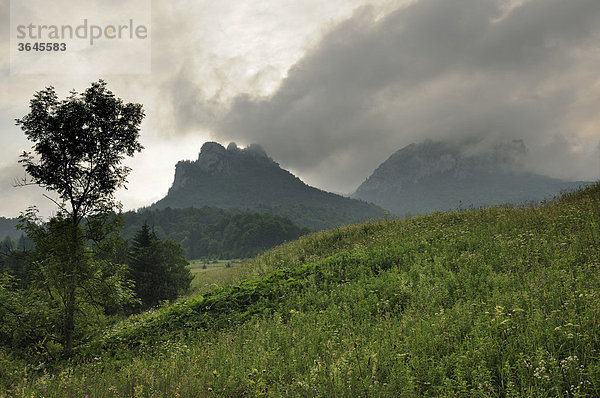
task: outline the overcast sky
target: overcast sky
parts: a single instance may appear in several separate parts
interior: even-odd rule
[[[46,213],[52,205],[32,188],[12,188],[13,180],[24,174],[17,162],[19,154],[30,146],[13,120],[26,114],[33,93],[53,84],[62,98],[72,89],[82,91],[101,77],[115,94],[125,100],[144,104],[146,115],[140,138],[146,149],[127,163],[134,169],[129,178],[129,190],[118,193],[126,209],[148,205],[164,196],[172,181],[176,161],[196,158],[203,141],[210,140],[241,145],[259,143],[274,159],[312,185],[336,192],[351,192],[398,148],[427,139],[446,140],[481,138],[484,143],[523,138],[528,148],[528,170],[565,179],[594,180],[600,178],[600,0],[426,0],[404,1],[378,0],[185,0],[152,2],[152,67],[150,75],[101,75],[91,67],[73,74],[18,75],[9,73],[10,17],[9,0],[0,0],[2,39],[0,73],[0,191],[0,216],[16,216],[30,204],[38,204]]]

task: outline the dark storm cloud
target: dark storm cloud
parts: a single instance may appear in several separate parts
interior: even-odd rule
[[[475,136],[493,140],[524,139],[528,147],[563,145],[565,168],[574,159],[567,154],[576,153],[570,145],[578,142],[582,125],[600,125],[597,112],[600,96],[594,85],[600,53],[600,2],[596,0],[533,0],[505,12],[505,1],[483,0],[421,0],[377,20],[368,8],[363,8],[324,37],[318,46],[292,68],[278,90],[269,98],[237,97],[226,115],[213,125],[219,139],[261,143],[270,155],[283,164],[311,178],[316,183],[348,192],[394,151],[407,144],[428,139],[462,140]],[[599,142],[600,131],[588,132],[585,140]],[[570,117],[571,112],[577,112],[577,118]],[[565,135],[574,139],[556,139]]]

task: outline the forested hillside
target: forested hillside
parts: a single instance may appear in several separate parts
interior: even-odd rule
[[[125,225],[123,232],[124,237],[131,238],[140,227],[145,223],[151,226],[158,237],[164,239],[168,239],[181,243],[189,259],[208,258],[244,258],[251,257],[263,251],[286,241],[291,241],[310,231],[299,227],[286,218],[266,213],[243,212],[234,210],[228,210],[211,207],[198,208],[151,210],[136,212],[128,212],[123,214]]]
[[[179,208],[212,206],[221,208],[268,212],[286,217],[299,226],[318,230],[385,217],[384,210],[375,205],[359,200],[344,197],[309,186],[288,171],[282,168],[257,145],[252,145],[242,150],[233,143],[226,148],[217,143],[209,142],[203,145],[197,161],[182,161],[177,164],[174,181],[166,197],[153,204],[149,209]]]

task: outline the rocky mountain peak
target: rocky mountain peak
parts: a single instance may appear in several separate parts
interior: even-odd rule
[[[177,163],[174,181],[166,197],[154,204],[151,208],[179,208],[213,206],[223,208],[254,209],[258,211],[286,215],[303,226],[318,229],[383,217],[385,211],[374,205],[329,193],[307,185],[298,178],[270,158],[261,146],[254,144],[242,149],[232,142],[225,147],[217,142],[208,142],[203,145],[196,161],[181,161]]]
[[[239,148],[235,142],[230,142],[226,148],[222,145],[216,142],[206,142],[202,147],[197,160],[195,163],[198,168],[203,171],[212,174],[229,174],[249,163],[275,163],[266,153],[260,145],[253,144],[245,148]]]
[[[522,161],[527,150],[523,141],[519,140],[504,142],[489,143],[476,141],[463,143],[437,142],[428,140],[418,144],[411,144],[397,151],[376,169],[363,188],[369,185],[389,184],[393,182],[400,185],[411,183],[417,183],[424,178],[434,175],[444,174],[459,180],[464,180],[476,174],[485,173],[510,172],[522,169]]]
[[[226,150],[221,144],[214,142],[206,142],[202,147],[197,161],[199,168],[206,171],[219,171],[223,169],[224,163],[224,159],[226,155]]]
[[[358,188],[353,196],[379,205],[390,210],[399,216],[408,213],[425,213],[436,210],[456,209],[462,206],[484,206],[509,203],[522,203],[542,200],[557,194],[563,189],[574,187],[577,182],[567,182],[529,173],[524,165],[526,160],[527,148],[522,140],[489,142],[489,140],[468,140],[460,142],[443,142],[427,141],[406,146],[393,154],[374,171]]]
[[[224,154],[226,150],[224,146],[219,143],[215,142],[205,142],[202,146],[199,154],[199,158],[200,158],[204,156],[209,156],[213,154]],[[231,144],[235,145],[235,142]]]

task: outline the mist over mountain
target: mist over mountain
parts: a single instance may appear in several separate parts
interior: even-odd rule
[[[373,219],[384,218],[384,210],[372,204],[334,194],[309,186],[288,171],[283,169],[257,145],[251,145],[244,149],[238,148],[235,143],[230,143],[227,148],[215,142],[208,142],[203,145],[197,161],[182,161],[177,163],[174,181],[166,197],[152,205],[150,209],[198,207],[210,206],[267,212],[287,217],[300,226],[315,229],[321,229]]]
[[[428,140],[422,143],[409,145],[394,153],[373,172],[358,188],[352,196],[375,203],[400,216],[411,214],[429,213],[438,210],[533,202],[537,202],[554,196],[565,190],[570,190],[587,183],[565,181],[523,171],[528,151],[523,141],[498,142],[493,145],[474,140],[467,142],[436,142]]]

